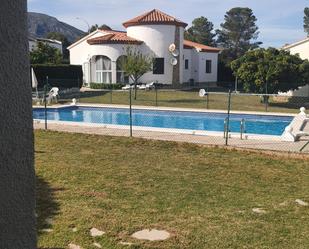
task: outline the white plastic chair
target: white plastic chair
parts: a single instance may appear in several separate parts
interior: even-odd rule
[[[50,104],[54,99],[56,103],[58,102],[59,90],[59,88],[57,87],[53,87],[49,92],[47,97],[46,98],[47,103]]]

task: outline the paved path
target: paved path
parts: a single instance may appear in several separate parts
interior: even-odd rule
[[[265,140],[242,140],[237,138],[233,138],[229,140],[229,146],[247,149],[254,149],[270,151],[289,152],[300,152],[301,148],[305,146],[309,141],[309,137],[307,137],[298,142],[289,142]],[[181,134],[164,132],[144,131],[133,131],[133,136],[148,139],[160,140],[165,141],[170,141],[185,142],[199,144],[219,146],[225,146],[225,139],[222,137],[209,136],[205,136],[185,134]],[[49,124],[47,128],[50,130],[77,133],[96,134],[100,135],[121,136],[129,137],[129,130],[125,129],[112,129],[110,128],[85,126],[73,124]],[[44,129],[44,123],[34,123],[34,129]],[[309,153],[309,143],[302,152],[304,153]]]

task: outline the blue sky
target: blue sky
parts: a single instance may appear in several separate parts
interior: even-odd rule
[[[115,1],[111,0],[28,0],[28,10],[30,11],[43,13],[54,16],[60,20],[83,30],[87,29],[86,23],[75,18],[78,17],[85,19],[91,24],[106,24],[115,29],[124,29],[121,24],[125,21],[152,9],[157,8],[190,24],[194,18],[201,16],[205,16],[218,28],[223,21],[225,12],[233,7],[250,7],[258,19],[258,24],[260,32],[259,40],[263,42],[265,47],[270,46],[279,47],[287,43],[290,43],[307,37],[303,30],[303,11],[305,7],[309,7],[309,0],[203,0],[119,0]]]

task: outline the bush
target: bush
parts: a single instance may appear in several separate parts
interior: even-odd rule
[[[48,75],[48,82],[51,87],[68,88],[81,88],[83,83],[83,77],[82,66],[76,65],[32,65],[38,81],[38,88],[43,88],[46,83],[46,79]]]
[[[113,84],[101,83],[90,83],[90,88],[93,89],[108,89],[117,90],[121,89],[124,85],[125,84],[115,83],[117,84],[111,83]]]

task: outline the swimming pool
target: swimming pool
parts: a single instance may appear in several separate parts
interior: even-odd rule
[[[154,110],[134,109],[133,112],[133,126],[175,129],[224,132],[224,121],[227,117],[227,113],[199,112],[177,111]],[[129,110],[124,108],[87,107],[79,106],[73,106],[75,107],[47,108],[47,119],[55,121],[63,121],[78,122],[94,124],[119,125],[129,125]],[[252,134],[274,135],[277,136],[282,134],[285,128],[292,121],[293,117],[289,116],[259,115],[245,114],[231,114],[230,119],[230,128],[231,132],[240,132],[240,123],[243,118],[245,121],[245,133]],[[33,119],[44,120],[45,115],[43,108],[37,108],[33,109]]]

